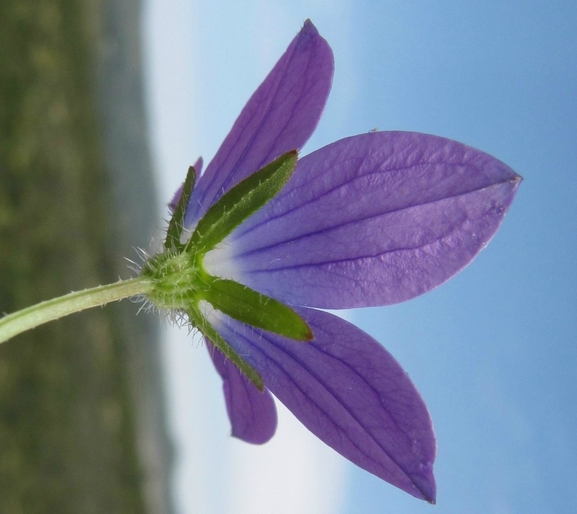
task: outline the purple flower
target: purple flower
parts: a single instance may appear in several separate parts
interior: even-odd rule
[[[459,143],[434,136],[405,132],[374,132],[343,139],[300,159],[291,178],[277,195],[205,255],[202,264],[209,275],[237,282],[293,308],[306,322],[314,334],[311,342],[298,342],[234,319],[202,301],[203,315],[225,342],[261,376],[266,388],[262,392],[207,339],[212,359],[224,382],[224,392],[233,435],[248,442],[262,444],[274,436],[277,420],[272,391],[314,434],[352,462],[418,498],[434,503],[436,487],[432,471],[436,445],[430,417],[423,400],[402,368],[378,342],[348,322],[319,309],[340,309],[391,304],[413,298],[439,285],[467,265],[492,237],[511,203],[520,179],[510,168],[488,155]],[[309,20],[248,103],[194,189],[185,214],[185,227],[192,231],[214,203],[244,179],[282,155],[303,146],[315,129],[329,93],[333,72],[333,52]]]

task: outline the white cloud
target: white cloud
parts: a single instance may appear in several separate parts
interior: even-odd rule
[[[233,441],[232,462],[232,492],[228,512],[239,514],[272,513],[279,514],[331,514],[337,512],[337,506],[341,500],[345,475],[342,457],[321,442],[314,436],[281,404],[277,402],[279,414],[279,427],[274,438],[268,444],[258,447],[251,446],[238,441]]]

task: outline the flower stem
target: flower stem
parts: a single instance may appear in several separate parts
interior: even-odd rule
[[[40,303],[5,316],[0,319],[0,344],[21,333],[53,320],[93,307],[102,306],[110,302],[147,293],[151,288],[151,281],[141,278],[135,278],[72,293]]]

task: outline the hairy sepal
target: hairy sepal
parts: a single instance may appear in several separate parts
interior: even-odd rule
[[[307,323],[291,308],[275,300],[234,281],[210,276],[207,279],[207,286],[203,297],[216,308],[231,317],[246,324],[298,341],[309,341],[313,338],[313,334]]]
[[[206,214],[199,222],[187,245],[187,249],[192,249],[196,252],[203,254],[212,249],[244,221],[265,205],[280,192],[291,176],[296,166],[298,153],[294,150],[285,154],[239,183],[225,194],[208,210]]]
[[[222,352],[260,391],[264,391],[264,383],[262,378],[259,373],[235,352],[229,344],[225,341],[201,312],[198,307],[192,307],[186,312],[194,326]]]
[[[184,244],[181,243],[181,236],[184,225],[184,221],[187,207],[195,185],[196,179],[196,171],[194,167],[190,166],[178,201],[175,208],[174,207],[173,215],[170,221],[164,246],[168,250],[180,250],[184,248]]]

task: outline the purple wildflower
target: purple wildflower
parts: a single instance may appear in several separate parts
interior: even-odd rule
[[[209,275],[237,282],[293,308],[311,328],[314,339],[302,343],[236,320],[202,301],[203,314],[219,335],[262,377],[266,388],[262,392],[207,339],[212,359],[224,382],[224,394],[234,436],[261,445],[273,436],[277,421],[272,392],[320,439],[357,465],[413,495],[434,503],[436,490],[432,469],[436,447],[430,416],[422,399],[403,369],[379,343],[353,325],[319,309],[338,309],[391,304],[407,300],[434,288],[465,267],[493,236],[514,196],[520,178],[510,168],[488,155],[459,143],[434,136],[405,132],[375,132],[344,139],[300,159],[291,178],[276,196],[204,255],[203,266]],[[283,154],[302,147],[317,125],[331,86],[333,67],[332,51],[309,20],[246,106],[193,191],[185,214],[185,227],[192,231],[214,203],[238,183]]]

